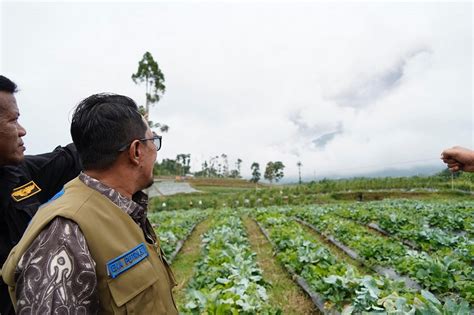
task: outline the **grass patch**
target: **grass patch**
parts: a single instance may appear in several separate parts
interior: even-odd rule
[[[200,186],[196,189],[198,189],[204,193],[214,194],[227,193],[239,193],[248,191],[252,188],[244,187],[236,187],[216,186]]]
[[[472,195],[457,191],[444,190],[442,191],[433,192],[425,191],[415,191],[411,192],[397,191],[368,191],[346,192],[332,193],[331,198],[337,201],[347,200],[348,201],[372,201],[388,199],[406,199],[429,200],[434,200],[451,199],[455,198],[458,200],[472,200]]]
[[[255,184],[243,179],[225,178],[201,178],[192,178],[187,180],[190,184],[192,186],[198,189],[204,186],[204,187],[215,186],[222,187],[245,188],[251,188],[255,189]],[[262,187],[262,185],[258,183],[258,187]]]
[[[176,278],[177,285],[173,290],[175,300],[178,307],[184,305],[185,301],[186,286],[194,273],[194,265],[199,258],[201,253],[201,236],[210,228],[210,217],[197,225],[195,229],[186,242],[171,266]]]

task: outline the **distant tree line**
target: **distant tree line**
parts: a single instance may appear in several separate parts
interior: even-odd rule
[[[167,176],[172,175],[179,176],[192,175],[198,177],[209,177],[232,178],[241,178],[241,169],[242,159],[238,158],[235,164],[235,168],[231,169],[229,165],[228,156],[224,153],[219,156],[215,156],[203,162],[201,170],[193,173],[191,173],[190,168],[191,154],[178,154],[175,159],[164,159],[160,162],[155,162],[154,174],[160,176]]]
[[[285,165],[280,161],[269,161],[265,168],[264,175],[264,179],[268,180],[271,184],[273,181],[278,182],[284,177],[284,171]],[[250,180],[251,182],[258,183],[261,178],[260,166],[258,162],[253,162],[251,166],[252,176]]]
[[[191,154],[178,154],[176,159],[165,159],[160,163],[155,163],[154,170],[154,174],[160,176],[171,176],[169,175],[178,176],[184,176],[190,173],[190,166]]]
[[[205,160],[201,165],[201,170],[194,173],[194,176],[199,177],[208,177],[231,178],[241,178],[241,171],[242,159],[238,158],[233,166],[236,168],[230,168],[227,154],[223,153],[220,156],[218,155],[212,157],[208,160]]]
[[[201,165],[201,170],[191,173],[190,168],[191,154],[178,154],[175,159],[164,159],[160,162],[156,162],[154,168],[154,174],[158,176],[183,176],[191,174],[196,177],[219,178],[242,178],[241,173],[242,159],[238,158],[232,169],[229,164],[228,154],[222,153],[223,154],[214,156],[204,161]],[[280,161],[269,161],[266,166],[263,174],[264,178],[271,183],[280,181],[284,176],[284,171],[285,165]],[[258,183],[262,176],[259,163],[253,162],[251,166],[251,182]]]

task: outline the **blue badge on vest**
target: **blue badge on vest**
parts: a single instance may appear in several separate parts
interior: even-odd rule
[[[39,208],[41,208],[47,205],[51,202],[57,199],[63,195],[64,195],[65,191],[64,187],[59,191],[50,199],[46,202],[42,204],[41,204]],[[30,221],[31,223],[31,220]]]
[[[111,278],[115,278],[119,275],[127,270],[137,264],[144,259],[149,255],[146,247],[143,242],[137,246],[129,251],[107,262],[106,267],[107,265],[107,273]]]
[[[48,203],[57,199],[62,196],[65,192],[64,186],[60,191],[55,194],[49,201],[48,199]]]

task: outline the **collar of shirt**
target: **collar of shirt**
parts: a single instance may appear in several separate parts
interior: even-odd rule
[[[140,191],[134,194],[131,199],[128,198],[122,195],[117,191],[110,187],[109,187],[98,180],[82,172],[81,171],[79,178],[84,184],[93,189],[96,190],[109,199],[126,213],[143,229],[145,229],[146,223],[147,210],[148,202],[148,196],[144,193]]]

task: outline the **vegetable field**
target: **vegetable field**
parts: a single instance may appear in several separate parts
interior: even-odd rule
[[[183,298],[178,302],[181,314],[299,314],[292,309],[290,296],[284,310],[271,302],[275,290],[271,280],[266,278],[262,265],[277,264],[303,296],[314,306],[311,314],[472,314],[474,303],[474,201],[433,201],[391,200],[389,201],[359,202],[319,205],[282,206],[212,210],[197,209],[154,213],[149,216],[159,236],[165,256],[171,260],[182,255],[179,250],[199,222],[206,220],[209,227],[200,237],[201,248],[194,248],[199,257],[193,264],[192,275],[185,280],[180,288]],[[273,257],[256,256],[257,248],[249,242],[248,221],[253,221],[273,251]]]

